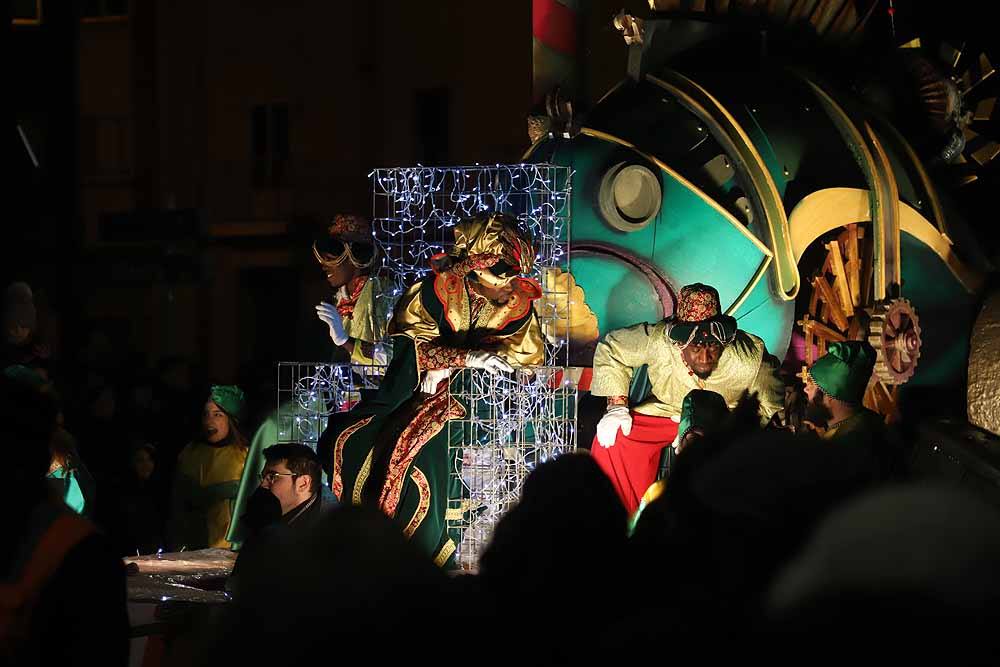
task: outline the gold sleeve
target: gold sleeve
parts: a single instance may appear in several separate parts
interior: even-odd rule
[[[350,338],[368,343],[374,343],[382,340],[386,332],[386,314],[385,299],[379,297],[381,291],[379,279],[371,276],[366,282],[356,303],[351,317],[344,321],[345,332]]]
[[[757,393],[760,404],[760,415],[763,423],[767,422],[775,413],[784,408],[784,384],[778,373],[778,363],[776,358],[771,355],[764,348],[760,366],[752,384],[749,388],[750,393]]]
[[[388,335],[406,335],[415,341],[433,341],[441,335],[437,324],[424,307],[421,300],[421,294],[422,281],[409,287],[399,299],[396,305],[393,317],[388,326]]]
[[[512,366],[536,366],[545,364],[544,346],[541,329],[535,313],[531,310],[530,315],[520,329],[513,333],[500,339],[498,353],[506,359]]]
[[[647,323],[640,323],[632,326],[611,331],[597,344],[593,361],[593,377],[590,390],[594,396],[627,396],[635,369],[648,362],[647,351],[651,340],[650,327]]]

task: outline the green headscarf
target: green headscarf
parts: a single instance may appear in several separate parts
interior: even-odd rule
[[[238,386],[232,385],[212,385],[209,399],[216,404],[229,416],[238,422],[241,417],[245,402],[245,397],[244,393]]]
[[[873,347],[866,341],[833,342],[828,346],[827,353],[813,364],[808,372],[814,383],[826,394],[841,401],[857,404],[861,403],[875,365],[877,353]]]
[[[687,394],[683,401],[677,437],[679,441],[691,427],[696,427],[704,429],[720,423],[728,414],[728,407],[721,395],[712,391],[694,389]]]

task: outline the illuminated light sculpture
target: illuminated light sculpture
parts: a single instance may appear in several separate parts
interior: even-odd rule
[[[542,285],[543,297],[536,304],[536,312],[547,338],[546,365],[567,365],[569,352],[564,330],[568,316],[570,288],[556,277],[569,273],[570,222],[572,191],[572,171],[569,167],[538,163],[531,164],[385,168],[371,171],[373,206],[372,216],[375,240],[380,250],[381,265],[376,272],[384,287],[381,298],[395,300],[404,289],[429,273],[429,259],[452,245],[454,241],[452,229],[459,220],[488,212],[507,213],[517,218],[531,232],[537,253],[533,277]]]
[[[517,500],[526,476],[537,464],[576,448],[576,386],[566,368],[569,357],[568,331],[571,295],[575,286],[569,277],[569,232],[572,171],[569,167],[538,164],[390,168],[371,171],[373,199],[372,224],[380,259],[375,272],[384,290],[376,298],[390,300],[383,312],[392,313],[392,306],[403,291],[430,271],[429,259],[454,244],[453,228],[457,221],[487,212],[502,212],[516,217],[531,232],[537,253],[532,276],[542,287],[542,296],[534,305],[546,340],[545,366],[516,369],[514,373],[494,375],[474,369],[455,369],[451,384],[451,399],[468,407],[466,419],[448,422],[449,453],[457,463],[450,472],[453,488],[462,488],[461,499],[449,503],[447,521],[457,547],[456,563],[465,570],[474,569],[497,521]],[[314,447],[330,415],[352,409],[366,390],[375,390],[384,369],[348,364],[284,362],[278,364],[278,440],[304,442]]]
[[[465,419],[448,422],[449,449],[460,449],[450,457],[456,464],[449,474],[462,490],[461,498],[450,500],[447,515],[449,532],[457,545],[456,564],[464,570],[475,570],[480,555],[490,540],[495,523],[517,502],[526,477],[538,464],[576,449],[576,386],[561,367],[517,368],[513,374],[491,374],[482,370],[464,369],[452,376],[450,399],[471,407]]]
[[[345,363],[293,362],[278,362],[277,418],[278,430],[277,442],[300,442],[315,448],[319,436],[326,425],[327,418],[332,414],[349,410],[361,399],[361,390],[376,390],[378,379],[384,368]]]
[[[496,375],[465,368],[452,375],[451,398],[469,407],[467,419],[449,422],[449,448],[462,450],[450,457],[457,462],[451,473],[455,485],[463,490],[461,499],[450,502],[446,519],[457,547],[456,562],[464,569],[474,569],[498,519],[515,503],[528,473],[540,462],[576,448],[576,386],[568,380],[565,367],[569,362],[568,326],[573,284],[563,277],[570,274],[569,260],[572,169],[540,163],[530,164],[376,169],[371,173],[373,200],[372,221],[382,263],[377,273],[386,289],[381,297],[394,300],[409,286],[429,272],[429,258],[448,249],[454,242],[452,227],[460,220],[487,212],[503,212],[517,217],[530,231],[537,251],[533,275],[542,287],[543,295],[534,306],[546,339],[545,367],[517,370],[511,375]]]

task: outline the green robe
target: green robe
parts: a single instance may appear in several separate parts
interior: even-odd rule
[[[463,513],[459,455],[464,439],[461,419],[467,418],[471,407],[449,396],[449,386],[465,381],[460,373],[439,384],[435,392],[427,395],[419,390],[420,379],[428,369],[463,366],[466,351],[488,349],[516,364],[541,364],[543,352],[540,328],[530,303],[534,296],[527,292],[503,306],[485,306],[477,314],[465,285],[444,273],[421,280],[402,296],[389,329],[393,339],[393,358],[376,395],[347,413],[333,416],[320,441],[320,456],[330,473],[332,490],[341,502],[355,504],[372,503],[398,522],[407,537],[440,566],[452,565],[458,536],[447,531],[448,519],[460,519]]]

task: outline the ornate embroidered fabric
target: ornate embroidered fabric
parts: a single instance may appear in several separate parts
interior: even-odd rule
[[[346,295],[341,297],[335,306],[343,318],[350,318],[353,314],[357,302],[368,280],[368,276],[360,276],[351,280],[343,289]]]
[[[464,367],[467,350],[441,345],[433,341],[419,341],[416,346],[418,371],[438,370],[456,367]]]
[[[379,505],[387,516],[394,517],[399,501],[407,469],[426,443],[440,431],[448,420],[465,417],[465,409],[456,401],[451,401],[445,384],[439,392],[425,401],[418,411],[413,420],[402,432],[391,455],[385,484],[380,494]]]
[[[415,510],[413,515],[404,530],[404,534],[407,538],[411,537],[427,515],[430,506],[431,494],[430,486],[425,474],[418,468],[414,466],[410,475],[410,478],[417,487],[419,498],[418,506]]]
[[[342,501],[343,485],[342,475],[343,459],[343,449],[346,442],[354,433],[370,423],[373,417],[369,416],[346,428],[337,438],[334,448],[334,466],[331,484],[331,490],[338,499]]]

